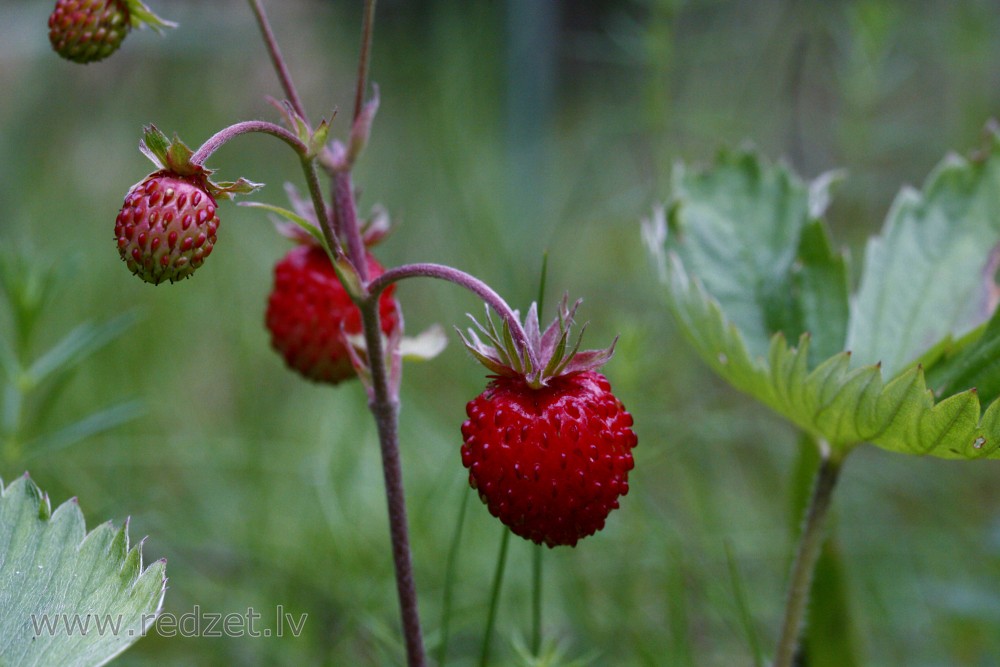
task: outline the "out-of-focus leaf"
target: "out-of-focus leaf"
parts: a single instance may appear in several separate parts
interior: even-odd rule
[[[73,367],[104,346],[120,336],[136,323],[138,316],[134,313],[125,313],[101,324],[85,323],[76,327],[51,348],[32,363],[27,372],[27,376],[32,384],[38,384],[52,373]]]
[[[74,498],[52,512],[48,499],[26,475],[0,491],[0,664],[30,667],[53,665],[64,667],[103,665],[139,639],[159,615],[165,590],[165,560],[143,567],[141,544],[130,548],[126,524],[117,530],[108,522],[86,534],[84,517]]]
[[[80,420],[49,434],[45,434],[30,442],[26,448],[30,456],[51,452],[71,446],[85,439],[116,427],[138,418],[145,414],[144,405],[139,401],[130,401],[94,413]]]
[[[905,188],[896,198],[881,234],[868,242],[860,287],[852,305],[847,348],[853,351],[855,364],[881,363],[886,377],[894,377],[940,340],[950,335],[959,337],[990,317],[996,287],[993,281],[994,264],[990,252],[1000,241],[1000,158],[996,154],[1000,137],[990,134],[987,150],[971,160],[952,155],[944,159],[928,177],[922,191]]]
[[[653,243],[657,253],[675,255],[686,271],[697,278],[733,324],[739,328],[752,354],[766,353],[773,333],[781,331],[792,341],[808,330],[813,339],[817,354],[842,350],[846,331],[848,288],[843,258],[833,253],[823,225],[817,220],[828,200],[829,178],[819,179],[811,185],[803,182],[783,166],[764,163],[750,151],[720,153],[713,168],[699,171],[677,166],[672,178],[672,201],[662,224],[662,239]]]

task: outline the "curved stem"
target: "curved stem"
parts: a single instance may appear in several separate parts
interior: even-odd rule
[[[209,157],[226,143],[238,136],[250,133],[262,133],[277,137],[293,148],[302,158],[308,155],[308,147],[292,133],[286,129],[276,124],[264,121],[244,121],[225,128],[221,130],[204,142],[193,154],[190,159],[191,164],[202,165]]]
[[[273,65],[282,87],[295,112],[310,125],[303,105],[298,95],[285,61],[281,53],[276,39],[271,28],[262,4],[259,0],[248,0],[251,8],[256,18]]]
[[[364,99],[370,65],[370,57],[374,20],[375,0],[365,0],[361,49],[359,60],[355,95],[353,120],[357,121],[364,104]]]
[[[485,283],[471,275],[452,267],[430,263],[415,263],[392,268],[370,282],[367,287],[373,299],[391,284],[407,278],[418,277],[436,278],[454,283],[474,293],[493,309],[510,327],[512,335],[519,346],[526,351],[533,367],[537,368],[539,364],[536,354],[529,343],[526,332],[513,311],[503,298]]]
[[[801,630],[805,618],[813,576],[823,543],[825,521],[831,504],[832,496],[842,466],[844,453],[833,453],[828,443],[821,441],[821,462],[815,478],[813,491],[807,511],[792,570],[782,626],[773,667],[792,667],[799,644]]]
[[[379,303],[377,299],[368,299],[359,304],[362,315],[365,340],[372,381],[369,406],[377,425],[382,459],[397,589],[409,667],[423,667],[425,658],[409,542],[406,511],[398,437],[398,417],[399,403],[390,386],[379,318]]]

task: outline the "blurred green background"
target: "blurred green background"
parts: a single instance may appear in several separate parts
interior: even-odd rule
[[[798,446],[795,431],[710,375],[676,334],[639,237],[639,220],[666,196],[670,167],[676,160],[708,161],[718,148],[748,141],[811,177],[835,167],[849,171],[830,213],[833,236],[852,251],[855,265],[901,184],[917,184],[946,151],[976,146],[984,123],[1000,110],[1000,12],[994,2],[633,0],[572,2],[383,0],[379,4],[372,75],[383,98],[372,141],[356,173],[364,210],[378,201],[390,208],[399,228],[378,251],[384,264],[434,260],[481,277],[522,310],[535,296],[543,251],[549,251],[548,307],[565,291],[585,300],[581,312],[594,347],[621,334],[617,355],[605,371],[635,419],[639,441],[630,492],[599,535],[545,554],[544,637],[600,665],[751,665],[753,637],[769,651],[777,632],[798,515],[793,509]],[[164,37],[135,32],[111,60],[82,68],[51,53],[44,28],[50,2],[5,0],[0,16],[0,245],[43,261],[76,262],[37,334],[42,350],[80,321],[137,311],[140,323],[80,367],[49,418],[55,427],[127,398],[145,402],[144,417],[58,454],[31,457],[0,472],[8,480],[27,469],[57,504],[77,495],[90,524],[127,518],[148,559],[168,558],[167,612],[262,612],[265,626],[276,606],[308,617],[301,638],[145,638],[117,664],[390,665],[402,660],[378,450],[360,386],[320,387],[300,381],[269,348],[262,320],[273,264],[287,248],[261,212],[224,204],[219,242],[210,262],[189,282],[154,288],[130,276],[113,249],[113,221],[127,188],[153,169],[136,148],[143,124],[151,123],[195,146],[229,122],[277,116],[264,97],[282,95],[244,1],[149,0],[155,10],[182,25]],[[895,456],[864,447],[847,462],[833,511],[856,664],[873,665],[996,665],[1000,647],[1000,466]],[[406,368],[402,393],[402,446],[421,611],[429,645],[438,637],[445,560],[467,479],[458,454],[465,403],[483,390],[485,373],[453,342],[439,360]],[[361,2],[290,1],[265,3],[307,107],[315,118],[341,108],[333,128],[343,136],[351,107]],[[474,498],[470,504],[457,571],[450,665],[474,664],[478,654],[501,527]],[[244,137],[209,161],[224,180],[242,176],[268,184],[254,199],[285,206],[282,182],[301,180],[296,157],[271,137]],[[515,645],[529,634],[531,544],[513,541],[500,611],[494,664],[514,664]],[[436,322],[464,326],[464,313],[482,311],[472,296],[440,282],[409,282],[399,287],[410,333]],[[741,588],[754,621],[748,634],[735,588]]]

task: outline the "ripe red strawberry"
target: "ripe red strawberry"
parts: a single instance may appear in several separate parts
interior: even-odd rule
[[[124,0],[58,0],[48,20],[49,38],[53,48],[63,58],[80,63],[87,63],[102,60],[118,49],[131,27],[129,9]]]
[[[356,376],[344,334],[357,335],[362,329],[360,312],[337,277],[326,251],[316,245],[308,244],[295,247],[275,266],[273,288],[269,298],[265,320],[274,349],[280,353],[288,366],[310,380],[335,384]],[[390,286],[380,295],[379,304],[382,331],[388,337],[402,326],[394,296],[394,286]],[[383,267],[368,253],[368,274],[373,278],[384,272]]]
[[[631,451],[638,441],[631,428],[633,421],[603,375],[594,370],[610,358],[612,349],[566,354],[568,326],[576,307],[566,311],[564,302],[562,316],[543,334],[539,333],[534,305],[525,324],[528,340],[535,351],[535,365],[524,362],[526,355],[494,328],[482,329],[494,346],[483,345],[473,331],[465,344],[495,374],[484,392],[467,405],[468,420],[461,425],[464,443],[461,450],[463,465],[469,469],[470,483],[493,514],[519,536],[550,546],[571,545],[603,528],[608,514],[619,506],[618,498],[628,492],[628,472],[634,466]]]
[[[168,170],[161,170],[150,175],[130,189],[116,220],[115,234],[120,255],[131,271],[149,283],[158,284],[166,280],[172,282],[186,278],[202,265],[213,249],[220,220],[216,215],[217,203],[210,193],[205,177],[197,175],[183,176]]]

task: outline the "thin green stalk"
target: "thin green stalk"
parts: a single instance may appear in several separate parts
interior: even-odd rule
[[[500,592],[505,571],[510,536],[510,532],[505,526],[503,530],[499,553],[493,581],[486,627],[483,640],[482,652],[479,663],[480,667],[487,667],[489,660],[489,656],[499,602]]]
[[[828,443],[820,441],[821,461],[818,470],[791,574],[788,595],[773,667],[792,667],[800,642],[801,631],[805,618],[813,576],[823,543],[825,522],[831,504],[833,492],[842,466],[844,453],[832,451]]]
[[[742,624],[752,653],[755,667],[764,667],[764,657],[763,652],[753,620],[742,579],[732,551],[732,541],[726,540],[724,544],[728,568],[734,596],[741,624]]]
[[[446,663],[449,638],[454,584],[456,577],[458,557],[465,518],[471,494],[468,488],[464,487],[456,524],[446,562],[444,587],[442,604],[441,637],[437,653],[438,667],[444,667]]]
[[[533,656],[538,657],[540,653],[542,633],[541,627],[542,623],[542,599],[543,577],[543,559],[544,553],[542,545],[533,545],[532,592],[532,628],[530,648]]]

